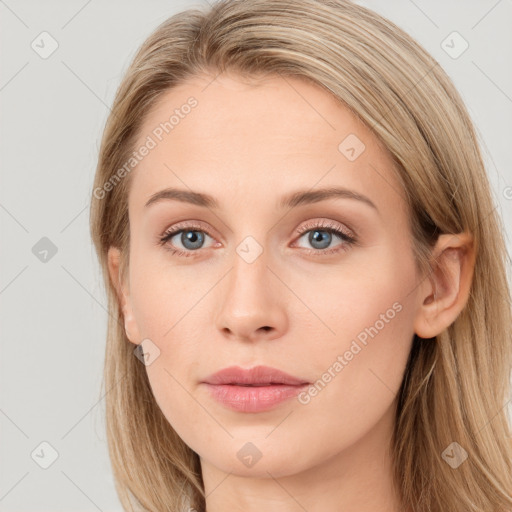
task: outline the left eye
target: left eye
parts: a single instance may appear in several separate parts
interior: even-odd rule
[[[299,240],[303,238],[307,235],[307,239],[308,243],[312,245],[314,249],[321,251],[328,248],[333,240],[333,235],[338,238],[342,240],[342,244],[345,243],[352,243],[352,238],[347,235],[343,232],[339,230],[331,228],[314,228],[316,229],[311,229],[302,234]]]

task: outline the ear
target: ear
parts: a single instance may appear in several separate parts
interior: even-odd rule
[[[416,315],[414,325],[415,333],[422,338],[433,338],[450,326],[455,320],[467,302],[472,281],[476,254],[472,236],[466,232],[457,234],[441,234],[432,252],[431,263],[432,269],[430,274],[426,276],[420,288],[419,298],[421,303]]]
[[[122,256],[120,250],[116,247],[111,246],[108,251],[108,267],[111,280],[113,282],[117,295],[119,307],[123,313],[124,323],[126,335],[130,342],[138,345],[141,339],[139,330],[134,315],[130,297],[128,283],[122,274],[120,265]]]

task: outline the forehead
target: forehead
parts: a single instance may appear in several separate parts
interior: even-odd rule
[[[140,131],[136,148],[151,140],[151,150],[137,163],[130,192],[131,199],[140,205],[160,189],[170,186],[222,193],[225,184],[234,183],[254,193],[265,188],[268,194],[300,187],[313,187],[320,182],[325,186],[343,185],[356,187],[361,192],[380,186],[393,187],[395,196],[400,189],[394,178],[392,158],[365,124],[331,94],[320,86],[302,78],[274,76],[249,78],[227,73],[215,77],[209,74],[196,76],[165,92],[147,114]]]
[[[306,138],[318,138],[330,143],[332,138],[340,137],[338,132],[350,128],[357,129],[362,136],[372,136],[365,125],[357,120],[356,116],[331,94],[320,86],[302,77],[288,77],[272,76],[248,78],[233,74],[222,74],[215,77],[208,75],[198,75],[165,92],[147,114],[141,130],[141,135],[150,133],[161,123],[166,123],[175,113],[175,118],[171,121],[173,138],[193,137],[199,140],[214,139],[219,140],[228,134],[238,141],[252,135],[271,143],[275,137],[289,139],[289,143],[302,141]],[[195,103],[191,109],[186,105],[191,102]],[[244,131],[240,132],[240,126],[244,126]]]

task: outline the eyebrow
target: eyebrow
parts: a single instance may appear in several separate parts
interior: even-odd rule
[[[373,208],[378,212],[378,207],[366,196],[346,188],[332,187],[315,190],[299,190],[283,197],[278,204],[279,209],[290,208],[302,205],[314,203],[334,198],[340,198],[356,200],[361,202]],[[149,207],[150,205],[163,200],[174,200],[191,204],[207,208],[216,209],[220,208],[219,202],[211,195],[192,191],[173,188],[167,188],[153,194],[146,203],[144,207]]]

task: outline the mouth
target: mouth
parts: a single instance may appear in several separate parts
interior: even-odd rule
[[[309,384],[308,380],[293,376],[285,372],[275,368],[264,366],[257,366],[250,369],[245,369],[238,366],[233,366],[221,370],[207,377],[204,382],[208,384],[217,385],[231,385],[251,387],[280,385],[301,386],[305,384]]]
[[[258,366],[248,370],[238,367],[227,368],[212,375],[202,382],[208,389],[212,397],[224,406],[237,412],[256,413],[267,411],[273,408],[298,394],[309,385],[307,381],[270,367]]]
[[[284,383],[280,383],[268,382],[270,383],[252,384],[233,383],[225,384],[228,385],[246,387],[257,387],[272,386],[276,386],[285,385]]]

